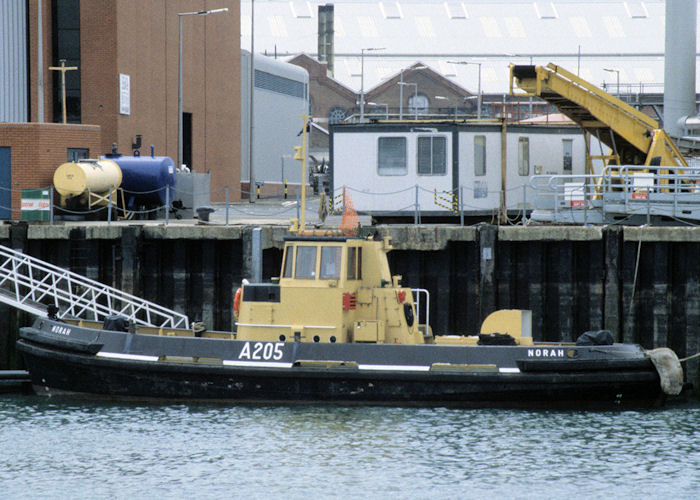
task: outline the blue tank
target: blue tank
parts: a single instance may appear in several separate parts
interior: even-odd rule
[[[140,205],[159,205],[172,204],[175,193],[176,178],[174,161],[168,156],[124,156],[117,154],[110,154],[103,157],[116,163],[122,171],[122,182],[120,187],[125,193],[127,208],[132,209]],[[170,193],[166,196],[166,190]]]

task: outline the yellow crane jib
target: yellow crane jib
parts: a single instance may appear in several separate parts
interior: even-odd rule
[[[526,95],[536,96],[555,106],[562,113],[578,124],[581,128],[606,145],[611,149],[612,154],[600,156],[607,164],[688,167],[676,146],[664,130],[660,128],[658,122],[624,102],[557,65],[551,63],[546,66],[510,65],[510,93],[514,96],[516,87],[524,91]]]

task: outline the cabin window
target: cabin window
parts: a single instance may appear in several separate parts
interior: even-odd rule
[[[482,135],[474,136],[474,176],[484,176],[486,173],[486,137]]]
[[[325,246],[321,248],[321,260],[320,279],[337,279],[340,277],[342,248],[339,246]]]
[[[296,255],[295,274],[295,278],[315,278],[316,274],[316,261],[317,247],[313,246],[297,246]]]
[[[446,137],[434,136],[436,137],[418,137],[418,174],[423,175],[444,175],[446,172]]]
[[[529,138],[525,137],[520,137],[518,140],[518,174],[521,176],[529,176]]]
[[[572,174],[572,159],[573,139],[562,139],[563,165],[563,174]]]
[[[290,246],[285,249],[284,265],[283,278],[293,278],[293,247]]]
[[[398,175],[407,175],[407,143],[405,137],[380,137],[378,140],[378,174],[387,176]]]
[[[347,279],[352,280],[358,279],[362,279],[362,247],[351,247],[348,249],[347,270]]]

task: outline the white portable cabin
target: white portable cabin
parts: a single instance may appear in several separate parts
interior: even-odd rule
[[[581,130],[574,126],[508,125],[504,128],[502,124],[466,124],[421,122],[417,123],[382,123],[335,125],[330,130],[330,151],[333,194],[338,198],[344,188],[350,194],[356,211],[378,217],[411,216],[418,210],[421,216],[447,216],[462,213],[475,216],[492,214],[502,206],[509,212],[518,213],[534,207],[534,192],[529,186],[531,175],[585,174],[585,138]]]
[[[297,161],[293,160],[294,147],[302,143],[299,134],[303,127],[302,115],[309,113],[308,73],[304,68],[265,56],[256,54],[254,58],[255,74],[254,85],[253,134],[253,178],[256,183],[264,183],[263,191],[280,192],[285,178],[289,183],[298,185],[301,179],[301,170]],[[250,51],[241,50],[241,156],[241,183],[250,183],[249,154],[248,146],[250,139],[250,79]]]

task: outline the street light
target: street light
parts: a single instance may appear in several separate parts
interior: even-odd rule
[[[370,106],[379,107],[383,107],[385,108],[385,112],[386,120],[390,119],[389,118],[389,115],[388,110],[389,106],[388,104],[371,102],[367,102],[366,104]]]
[[[471,65],[478,65],[478,89],[477,93],[478,97],[477,108],[477,119],[481,119],[481,107],[482,103],[481,82],[481,68],[482,62],[457,61],[447,61],[452,64]]]
[[[427,69],[427,66],[416,66],[405,69],[403,67],[400,71],[400,80],[399,84],[400,88],[400,99],[399,116],[399,120],[402,120],[403,116],[402,107],[403,109],[403,71],[411,71],[418,70]]]
[[[604,68],[602,69],[607,72],[613,73],[613,72],[617,74],[617,94],[618,100],[620,97],[620,71],[619,69],[611,68]]]
[[[364,51],[375,51],[384,50],[384,48],[361,48],[361,84],[360,107],[360,123],[364,122]]]
[[[222,8],[213,10],[190,12],[178,13],[179,32],[178,47],[178,103],[178,168],[182,168],[183,156],[183,129],[182,116],[183,112],[182,105],[183,83],[182,72],[182,17],[191,15],[204,16],[217,13],[228,12],[228,8]]]
[[[405,82],[399,82],[400,87],[407,86],[413,86],[415,87],[414,98],[414,120],[417,120],[417,101],[418,93],[417,88],[417,83]]]

